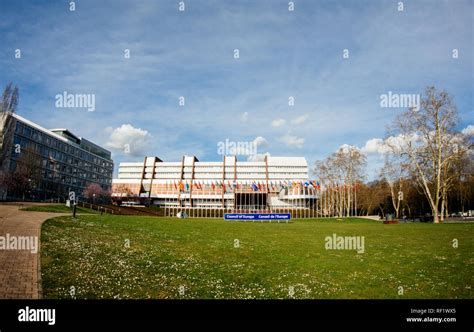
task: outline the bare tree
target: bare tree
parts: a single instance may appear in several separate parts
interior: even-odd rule
[[[395,212],[395,217],[399,219],[401,203],[404,199],[404,193],[403,188],[404,180],[406,177],[408,168],[401,158],[391,153],[387,153],[385,156],[385,162],[380,172],[380,178],[386,181],[390,190],[391,201]]]
[[[21,149],[20,156],[16,159],[15,170],[7,172],[2,176],[3,186],[5,186],[10,196],[20,197],[24,200],[34,189],[36,189],[40,182],[42,177],[40,165],[41,159],[28,147]]]
[[[339,169],[342,176],[343,201],[344,200],[343,206],[346,217],[350,216],[354,199],[353,190],[356,182],[363,179],[366,163],[366,156],[360,152],[360,150],[352,146],[343,146],[333,155],[334,161],[334,165]]]
[[[457,123],[457,111],[449,94],[444,91],[439,92],[433,87],[428,87],[422,99],[419,109],[413,108],[398,116],[389,131],[393,140],[387,140],[393,152],[405,159],[405,163],[411,166],[413,172],[416,176],[415,178],[427,199],[431,209],[434,223],[439,223],[440,219],[439,207],[443,197],[443,188],[447,189],[449,181],[447,175],[452,166],[467,150],[472,148],[472,144],[466,144],[454,130]]]
[[[19,100],[19,90],[17,86],[16,85],[13,89],[12,86],[14,85],[10,82],[6,87],[3,92],[2,99],[0,102],[0,112],[3,114],[8,112],[15,113]]]
[[[323,184],[322,201],[321,211],[326,215],[336,214],[340,217],[344,216],[349,217],[355,202],[354,195],[356,184],[364,178],[364,174],[366,163],[366,157],[356,148],[352,146],[343,146],[334,153],[322,161],[317,161],[313,169],[313,173],[320,179]]]
[[[14,129],[12,125],[13,121],[11,114],[16,112],[16,110],[19,100],[19,91],[17,87],[12,88],[12,83],[9,83],[4,90],[2,97],[0,101],[0,174],[3,173],[8,166],[6,162],[8,154],[11,150],[11,142]],[[6,176],[5,174],[2,176]]]

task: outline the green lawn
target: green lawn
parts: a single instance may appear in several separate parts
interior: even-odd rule
[[[43,212],[64,213],[72,213],[72,211],[71,207],[66,207],[68,206],[61,204],[57,204],[59,205],[37,205],[24,208],[20,209],[26,211]],[[76,213],[90,213],[97,214],[98,212],[94,210],[77,206],[76,207]]]
[[[69,217],[59,217],[46,221],[42,227],[41,265],[44,298],[85,298],[319,298],[474,298],[473,286],[474,246],[474,224],[409,224],[387,225],[367,220],[296,220],[292,223],[258,223],[203,219],[186,219],[126,216],[97,215],[93,216],[79,216],[75,222]],[[365,253],[347,250],[325,250],[325,237],[334,234],[345,236],[365,236]],[[459,240],[459,248],[453,248],[453,239]],[[399,286],[403,287],[403,295],[399,295]]]

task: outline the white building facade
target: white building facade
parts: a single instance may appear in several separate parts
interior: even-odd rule
[[[247,161],[238,161],[237,156],[225,156],[221,162],[202,162],[193,156],[183,156],[180,162],[165,162],[157,157],[145,157],[144,162],[129,162],[119,163],[118,178],[114,179],[112,185],[112,198],[117,201],[133,201],[168,208],[209,208],[239,211],[251,211],[274,210],[280,208],[291,208],[310,209],[315,203],[318,195],[319,183],[308,178],[308,167],[305,157],[276,157],[268,156],[262,161],[251,162]]]

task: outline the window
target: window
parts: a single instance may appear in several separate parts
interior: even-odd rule
[[[25,127],[23,131],[23,135],[29,138],[31,135],[31,128],[26,126]]]
[[[20,122],[17,122],[16,125],[15,132],[19,134],[23,133],[22,132],[23,126]]]

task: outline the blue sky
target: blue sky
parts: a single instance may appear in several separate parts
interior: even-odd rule
[[[142,160],[144,155],[156,155],[166,161],[177,161],[184,154],[195,155],[201,160],[222,160],[217,153],[217,143],[223,141],[259,141],[258,152],[279,156],[305,156],[310,164],[329,155],[345,143],[363,148],[370,139],[385,137],[385,125],[405,109],[380,108],[380,95],[386,93],[421,93],[428,84],[452,93],[460,115],[459,131],[474,123],[473,100],[474,83],[473,74],[473,1],[404,1],[404,11],[397,11],[397,1],[295,1],[295,11],[288,11],[288,1],[272,0],[233,1],[187,0],[185,12],[178,11],[178,1],[94,1],[76,0],[76,11],[69,11],[69,1],[16,1],[1,0],[0,5],[0,85],[12,81],[20,87],[21,98],[18,113],[48,128],[67,127],[77,134],[112,149],[115,162]],[[96,95],[96,110],[55,108],[55,96],[64,92]],[[369,177],[373,175],[382,157],[366,148],[370,164]],[[178,106],[179,96],[185,96],[185,106]],[[288,106],[289,96],[295,97],[295,106]],[[124,58],[124,49],[130,49],[131,59]],[[122,146],[128,142],[131,150],[127,155]],[[343,59],[343,49],[349,49],[349,59]],[[16,48],[21,50],[21,59],[14,58]],[[453,60],[452,49],[458,49],[459,57]],[[239,49],[240,59],[234,59],[234,49]]]

